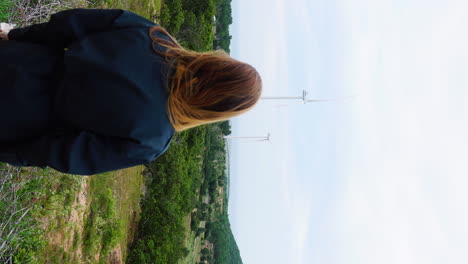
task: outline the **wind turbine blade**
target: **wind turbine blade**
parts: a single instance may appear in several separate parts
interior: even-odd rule
[[[332,101],[336,101],[336,99],[310,99],[308,100],[303,101],[306,102],[323,102]]]
[[[306,102],[321,102],[332,101],[336,101],[350,99],[357,97],[357,95],[351,95],[349,96],[339,97],[332,99],[315,99],[303,100]]]

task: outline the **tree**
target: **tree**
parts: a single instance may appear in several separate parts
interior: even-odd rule
[[[231,126],[229,122],[230,121],[224,121],[219,123],[219,127],[221,128],[223,135],[230,135],[231,133]]]
[[[170,24],[171,16],[168,5],[164,3],[161,9],[160,13],[158,17],[161,25],[165,27],[169,26]]]
[[[170,23],[168,25],[168,30],[173,34],[177,34],[177,33],[180,29],[180,28],[183,23],[185,18],[184,11],[182,3],[182,0],[174,0],[170,1],[167,1],[167,7],[169,8],[169,12],[171,19],[170,18]]]

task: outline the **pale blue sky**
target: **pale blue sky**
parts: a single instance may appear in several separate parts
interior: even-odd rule
[[[232,142],[230,216],[234,232],[245,264],[276,263],[306,264],[445,263],[467,263],[468,256],[468,194],[465,190],[468,183],[468,103],[468,36],[466,32],[468,3],[461,0],[434,1],[426,0],[233,0],[232,55],[257,67],[264,79],[264,95],[297,95],[305,88],[313,99],[358,95],[351,100],[302,105],[292,103],[286,107],[280,107],[278,102],[263,101],[252,111],[233,120],[233,135],[261,136],[271,132],[271,143]]]

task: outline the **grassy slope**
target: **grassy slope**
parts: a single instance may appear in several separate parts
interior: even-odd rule
[[[143,178],[142,174],[144,167],[142,166],[136,166],[138,167],[129,168],[125,170],[116,171],[112,183],[112,188],[116,199],[117,217],[121,219],[123,236],[120,240],[120,244],[122,251],[123,259],[125,259],[127,252],[127,245],[132,241],[135,231],[136,226],[135,225],[138,220],[140,209],[139,202],[143,185]]]
[[[124,259],[127,253],[127,244],[131,241],[140,209],[139,201],[143,183],[142,166],[139,166],[118,171],[87,177],[76,176],[64,174],[48,169],[43,172],[46,176],[45,180],[51,191],[50,195],[44,200],[42,205],[43,209],[36,212],[45,231],[46,245],[37,254],[38,263],[106,263],[109,251],[118,243],[120,252],[116,252],[117,258]],[[107,244],[107,248],[102,246]]]

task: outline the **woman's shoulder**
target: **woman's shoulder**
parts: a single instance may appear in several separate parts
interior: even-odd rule
[[[114,26],[117,27],[123,27],[121,28],[130,27],[150,27],[159,26],[158,24],[151,20],[147,19],[142,16],[127,10],[122,10],[122,15],[117,18],[114,22]]]
[[[153,40],[159,39],[163,39],[169,42],[174,43],[176,42],[174,40],[165,29],[160,26],[156,24],[150,31],[150,34]]]
[[[159,26],[154,26],[149,30],[149,34],[152,40],[153,51],[154,50],[160,52],[158,53],[163,53],[166,51],[167,47],[179,47],[179,45],[175,39],[163,28]]]

